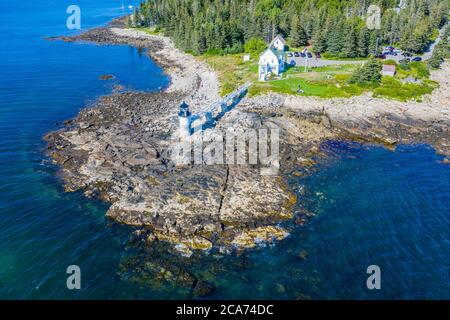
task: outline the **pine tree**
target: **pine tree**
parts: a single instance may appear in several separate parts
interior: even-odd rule
[[[321,53],[326,51],[327,49],[327,44],[325,36],[325,31],[322,31],[318,30],[312,40],[313,44],[313,48],[314,52]]]
[[[299,17],[295,15],[292,20],[291,28],[290,33],[290,40],[293,47],[299,47],[305,45],[306,45],[307,38],[306,33],[301,25]]]
[[[342,52],[341,56],[346,57],[353,58],[357,56],[358,54],[357,50],[358,46],[356,34],[354,28],[350,27],[345,38],[344,47],[343,45]]]
[[[369,36],[370,38],[369,30],[365,27],[363,27],[360,31],[359,35],[357,52],[359,57],[367,57],[367,56],[369,52]]]
[[[134,9],[132,20],[132,26],[135,27],[139,27],[141,25],[140,22],[140,17],[139,10],[135,8]]]
[[[450,58],[450,45],[449,47],[447,32],[446,32],[439,43],[436,46],[431,57],[427,62],[430,67],[435,68],[439,68],[440,66],[444,61],[446,59]],[[447,27],[446,31],[448,31],[450,28]]]
[[[205,45],[206,51],[219,53],[239,50],[249,38],[259,37],[270,41],[277,32],[289,36],[294,45],[304,44],[305,40],[312,38],[316,51],[328,51],[334,55],[351,54],[353,35],[357,37],[357,55],[366,56],[373,53],[377,46],[376,41],[379,37],[378,49],[380,53],[382,43],[400,43],[400,48],[415,52],[421,52],[428,44],[433,29],[441,27],[448,21],[448,1],[438,0],[408,0],[405,8],[398,13],[385,9],[395,7],[397,0],[378,0],[374,2],[383,6],[382,17],[382,29],[368,32],[362,25],[361,14],[366,11],[369,1],[355,0],[344,1],[340,0],[168,0],[143,0],[130,17],[128,27],[149,26],[156,27],[172,38],[181,49],[187,50],[191,47],[196,47],[200,53]],[[367,36],[366,31],[372,36]]]
[[[355,71],[350,79],[350,83],[366,84],[371,83],[379,83],[381,79],[381,64],[379,60],[374,58],[370,58],[364,65],[360,67]]]
[[[342,26],[343,25],[339,22],[335,22],[333,25],[328,37],[327,42],[327,51],[331,54],[336,56],[341,55],[341,51],[343,44],[344,34]]]

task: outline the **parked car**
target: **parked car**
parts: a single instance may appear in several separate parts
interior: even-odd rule
[[[413,55],[409,52],[403,52],[403,56],[407,57],[411,57]]]
[[[302,58],[305,58],[306,57],[305,53],[301,52],[300,54]]]
[[[422,58],[420,57],[414,57],[414,59],[413,57],[411,61],[415,61],[418,62],[422,61]]]
[[[288,52],[287,55],[288,57],[292,57],[294,55],[290,52]]]
[[[317,59],[321,58],[321,56],[319,52],[316,52],[315,54],[316,58],[319,58]]]
[[[397,56],[397,53],[393,51],[389,51],[391,52],[388,52],[385,54],[390,55]]]
[[[299,57],[299,55],[300,57],[299,52],[294,52],[294,56],[297,57]]]
[[[406,58],[399,60],[399,63],[402,64],[406,64],[410,62],[410,59],[409,58]]]
[[[377,58],[382,59],[384,59],[382,60],[386,59],[386,54],[382,53],[384,54],[379,54],[377,57]]]
[[[312,54],[309,52],[308,51],[307,56],[308,58],[312,58]]]

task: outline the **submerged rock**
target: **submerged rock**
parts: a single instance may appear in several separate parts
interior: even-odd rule
[[[303,250],[299,252],[297,256],[298,256],[298,258],[302,260],[306,260],[308,256],[308,252],[305,250]]]
[[[247,230],[243,231],[236,236],[231,243],[235,246],[239,248],[247,248],[254,247],[261,243],[271,242],[277,240],[282,240],[290,234],[287,231],[280,227],[276,226],[266,226],[264,227],[259,227],[255,229]]]
[[[194,290],[193,288],[193,293],[195,297],[205,297],[209,295],[215,290],[215,286],[212,284],[208,282],[200,280],[195,285]]]
[[[111,74],[104,74],[99,77],[101,80],[110,80],[115,78],[115,76]]]

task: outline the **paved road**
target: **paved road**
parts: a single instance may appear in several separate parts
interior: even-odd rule
[[[433,42],[427,47],[422,55],[414,55],[410,58],[418,57],[416,56],[421,57],[423,61],[425,61],[431,58],[433,52],[436,45],[440,42],[445,30],[446,25],[439,30],[439,35],[434,42]],[[386,59],[389,60],[394,60],[397,62],[400,60],[405,58],[406,57],[402,54],[397,54],[397,56],[387,55],[386,54]]]
[[[287,63],[295,62],[295,65],[299,67],[306,67],[304,66],[313,67],[319,67],[331,65],[357,64],[360,64],[364,62],[364,60],[328,60],[320,58],[318,59],[314,57],[310,58],[294,57],[287,57]]]
[[[444,34],[445,28],[447,25],[447,24],[439,30],[439,35],[434,42],[430,44],[430,45],[425,51],[425,52],[422,57],[423,60],[427,60],[431,58],[433,51],[436,45],[440,42],[442,37]]]

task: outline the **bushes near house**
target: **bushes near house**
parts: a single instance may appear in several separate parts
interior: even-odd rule
[[[244,52],[250,54],[252,58],[255,58],[267,48],[267,45],[264,39],[255,37],[250,39],[244,44]]]
[[[379,83],[381,79],[381,67],[382,69],[381,62],[377,59],[371,58],[354,72],[349,81],[350,83],[355,84],[370,84]]]
[[[430,73],[426,63],[424,62],[414,62],[410,63],[404,64],[399,64],[397,70],[397,76],[399,79],[403,79],[409,76],[419,79],[425,79],[429,77]]]
[[[437,83],[429,80],[424,80],[423,84],[417,84],[403,83],[395,78],[389,77],[383,77],[380,86],[374,89],[373,92],[374,97],[386,97],[402,101],[406,101],[412,99],[420,101],[422,95],[431,93],[433,89],[437,86]]]

